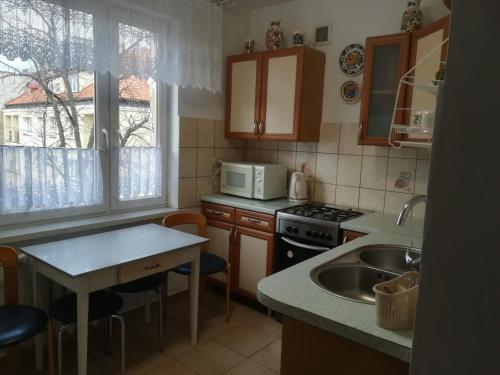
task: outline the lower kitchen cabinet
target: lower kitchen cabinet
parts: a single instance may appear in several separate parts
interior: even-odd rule
[[[344,230],[343,233],[343,241],[341,242],[346,243],[352,241],[360,237],[366,236],[366,233],[359,232],[347,230]]]
[[[409,364],[383,353],[310,325],[304,322],[285,316],[283,320],[282,352],[281,361],[281,375],[299,375],[308,374],[329,375],[340,374],[401,375],[407,375],[409,371]]]
[[[232,292],[256,301],[257,285],[259,281],[272,273],[274,248],[274,229],[275,221],[274,216],[215,204],[202,203],[202,211],[207,218],[207,235],[210,240],[207,247],[207,251],[222,257],[231,263]],[[223,273],[209,276],[208,281],[225,286],[226,278]],[[226,216],[218,213],[229,213]]]
[[[256,300],[257,288],[258,282],[272,273],[272,269],[274,242],[274,235],[272,234],[238,226],[236,229],[234,245],[234,260],[236,272],[235,277],[235,291],[240,294]]]

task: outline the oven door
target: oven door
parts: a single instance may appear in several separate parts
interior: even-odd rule
[[[223,193],[235,195],[248,198],[253,198],[253,173],[254,169],[252,165],[248,165],[232,163],[223,163],[221,171],[221,192]]]
[[[326,247],[324,244],[320,244],[309,241],[300,240],[290,237],[278,234],[276,244],[276,254],[274,266],[274,272],[278,272],[322,253],[331,249],[330,247]]]

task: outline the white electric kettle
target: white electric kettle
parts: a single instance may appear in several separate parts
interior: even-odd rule
[[[290,202],[295,203],[305,203],[308,201],[307,182],[306,175],[302,172],[294,172],[291,177],[290,185],[289,190],[289,195],[288,197]]]

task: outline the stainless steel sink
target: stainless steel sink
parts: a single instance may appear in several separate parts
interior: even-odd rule
[[[311,271],[311,278],[319,287],[337,296],[354,301],[371,304],[375,304],[375,296],[372,289],[374,285],[381,282],[390,280],[410,270],[405,260],[406,246],[388,245],[371,245],[358,248],[332,261],[317,267]],[[409,253],[412,258],[421,254],[419,250],[413,250]]]

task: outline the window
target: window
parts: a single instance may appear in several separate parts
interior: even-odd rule
[[[4,38],[0,42],[0,78],[4,71],[8,79],[0,79],[0,89],[5,95],[0,97],[0,107],[3,113],[3,129],[0,138],[0,223],[10,223],[132,207],[148,207],[162,205],[166,202],[161,165],[165,154],[162,150],[166,143],[161,140],[162,132],[157,125],[161,120],[158,109],[164,86],[155,81],[154,56],[157,52],[157,35],[147,29],[147,21],[140,27],[102,16],[107,10],[83,10],[67,8],[41,0],[22,2],[0,0],[0,33]],[[95,59],[94,52],[107,51],[104,58],[120,60],[120,72],[95,72],[89,61]],[[105,30],[110,34],[99,38],[93,37],[95,30]],[[30,44],[17,48],[24,40],[31,40]],[[108,140],[103,131],[110,135]]]

